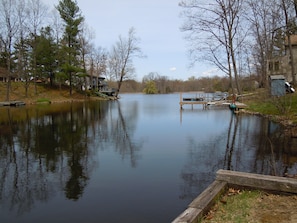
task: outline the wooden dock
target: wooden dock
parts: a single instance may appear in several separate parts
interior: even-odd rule
[[[195,95],[195,97],[188,97],[184,98],[182,93],[180,93],[180,100],[179,105],[180,103],[180,109],[183,109],[183,106],[186,105],[191,105],[192,110],[193,108],[193,106],[196,105],[203,105],[203,109],[204,109],[208,108],[206,107],[211,105],[218,106],[225,106],[230,108],[230,105],[234,104],[235,105],[234,111],[237,112],[241,109],[243,109],[247,107],[244,103],[237,102],[237,101],[234,103],[230,100],[214,100],[211,98],[205,96],[205,94],[201,93]]]
[[[275,193],[284,193],[297,194],[297,179],[283,177],[279,177],[257,174],[253,174],[241,172],[232,171],[224,170],[218,170],[217,173],[216,180],[195,199],[191,202],[186,210],[175,219],[172,223],[195,223],[200,221],[215,203],[218,197],[219,197],[231,186],[245,187],[254,189],[267,191],[271,191]]]
[[[12,106],[16,107],[21,106],[23,106],[27,103],[20,101],[8,101],[4,102],[0,102],[0,107],[3,106]]]
[[[207,101],[180,101],[180,109],[183,109],[183,105],[191,105],[191,106],[193,110],[193,106],[196,105],[203,105],[203,109],[204,107],[205,109],[208,104]]]
[[[180,109],[183,109],[183,105],[191,105],[192,108],[192,110],[194,105],[203,105],[203,108],[206,108],[207,104],[207,101],[204,93],[195,93],[195,97],[189,97],[183,98],[183,93],[180,93],[180,100],[179,105],[180,103]]]

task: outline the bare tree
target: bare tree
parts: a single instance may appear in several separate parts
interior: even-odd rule
[[[142,80],[143,84],[144,83],[148,81],[154,81],[160,78],[160,74],[157,72],[150,72],[150,73],[144,76]]]
[[[117,90],[115,96],[116,97],[118,96],[123,80],[134,77],[133,76],[135,71],[133,64],[133,58],[136,57],[143,57],[142,52],[139,46],[139,42],[140,42],[139,38],[136,37],[135,29],[134,28],[130,28],[127,39],[120,36],[118,42],[113,46],[110,54],[109,63],[109,72],[114,75],[115,80],[116,78],[117,84]]]
[[[91,76],[96,78],[96,83],[100,82],[99,81],[99,77],[101,77],[105,75],[106,74],[107,64],[107,54],[106,50],[100,47],[94,48],[94,46],[88,59],[89,66],[89,70],[88,72]],[[95,90],[99,90],[98,88],[98,84],[95,85]]]
[[[187,19],[182,27],[182,31],[188,32],[187,38],[190,44],[190,53],[194,62],[194,63],[198,60],[204,59],[214,64],[222,71],[228,75],[232,86],[232,93],[235,94],[233,83],[234,78],[238,94],[241,94],[241,88],[239,83],[238,60],[237,56],[246,36],[241,26],[242,21],[241,20],[243,12],[243,0],[212,0],[205,3],[205,1],[193,0],[181,0],[180,5],[184,10],[183,16]]]
[[[6,100],[9,101],[10,99],[11,82],[12,68],[12,48],[14,43],[14,39],[17,33],[18,27],[18,17],[16,7],[17,0],[1,0],[0,4],[0,21],[1,25],[0,34],[0,39],[4,47],[5,53],[4,51],[5,56],[7,73],[7,81]]]
[[[56,9],[53,9],[50,14],[50,25],[52,33],[54,39],[54,43],[58,46],[60,45],[60,41],[62,38],[64,32],[63,21],[58,12]],[[62,63],[63,59],[63,53],[60,53],[56,52],[55,66],[56,68],[54,71],[55,81],[58,82],[60,89],[61,89],[64,78],[65,77],[60,67]],[[58,48],[57,51],[61,51],[61,48]]]
[[[279,13],[280,8],[278,7],[277,0],[260,0],[256,1],[250,0],[246,2],[249,6],[250,12],[248,19],[251,25],[251,36],[253,40],[251,44],[252,46],[250,51],[253,59],[253,66],[255,70],[258,75],[258,79],[260,86],[267,87],[267,61],[272,58],[274,50],[274,39],[275,31],[280,27],[281,17]]]
[[[26,97],[28,96],[29,80],[29,75],[30,57],[28,52],[29,50],[28,44],[29,34],[27,25],[27,20],[28,18],[26,13],[29,9],[27,7],[26,1],[19,1],[17,4],[17,8],[16,8],[18,15],[19,25],[18,32],[16,36],[16,42],[14,47],[15,49],[17,68],[17,76],[23,80],[24,80],[25,93]]]
[[[34,78],[35,94],[37,94],[37,88],[36,83],[37,75],[36,54],[35,56],[36,48],[36,40],[38,33],[41,28],[44,21],[44,17],[45,17],[47,11],[47,7],[39,0],[28,0],[28,13],[27,18],[28,22],[27,26],[33,38],[33,42],[32,46],[33,50],[32,61],[32,69]]]
[[[80,42],[80,46],[82,47],[79,48],[80,52],[80,59],[84,70],[86,73],[88,64],[87,63],[87,59],[90,55],[93,48],[94,48],[91,41],[94,39],[94,32],[89,28],[85,22],[84,20],[81,25],[81,30],[78,34],[78,41]]]
[[[294,0],[294,4],[295,14],[297,18],[297,0]]]
[[[59,44],[60,39],[62,38],[64,29],[63,28],[63,22],[57,10],[55,9],[54,8],[51,12],[51,26],[53,33],[54,38],[55,36],[55,43],[58,44]]]

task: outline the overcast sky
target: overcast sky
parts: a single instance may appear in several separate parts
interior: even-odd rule
[[[178,6],[179,0],[77,0],[78,5],[87,24],[95,32],[95,45],[110,50],[112,45],[118,40],[119,36],[128,37],[128,32],[131,27],[135,27],[136,36],[140,38],[140,47],[146,58],[142,59],[134,58],[134,63],[136,70],[136,76],[137,80],[141,80],[143,76],[155,71],[160,75],[167,76],[171,79],[180,79],[185,80],[192,76],[198,77],[210,75],[215,69],[203,63],[196,64],[195,68],[189,68],[189,59],[187,55],[186,42],[183,36],[185,35],[179,30],[183,21],[180,17],[181,8]],[[41,0],[47,5],[52,8],[58,4],[59,0]]]

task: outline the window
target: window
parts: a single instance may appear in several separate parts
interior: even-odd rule
[[[280,70],[280,66],[278,65],[280,65],[279,61],[276,61],[274,65],[274,69],[275,71],[279,71]]]
[[[273,62],[269,62],[269,66],[268,67],[269,71],[273,71]]]

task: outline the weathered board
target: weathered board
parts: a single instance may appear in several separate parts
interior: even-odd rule
[[[250,187],[258,189],[280,192],[297,193],[297,179],[284,177],[271,176],[258,174],[254,174],[241,172],[222,170],[218,170],[220,171],[217,171],[216,180],[218,180],[226,182],[229,184],[237,185],[241,186]]]
[[[189,223],[198,222],[209,210],[215,202],[218,197],[224,192],[227,186],[227,182],[218,181],[214,181],[210,186],[199,195],[196,199],[192,201],[188,208],[177,218],[171,223]]]
[[[287,193],[297,194],[297,179],[291,178],[271,176],[265,175],[240,172],[224,170],[219,170],[216,174],[216,180],[205,190],[195,199],[194,199],[186,210],[175,219],[172,223],[195,223],[200,221],[203,217],[209,210],[215,202],[229,186],[233,185],[245,187],[250,187],[255,189],[272,191],[282,193],[284,192]]]

